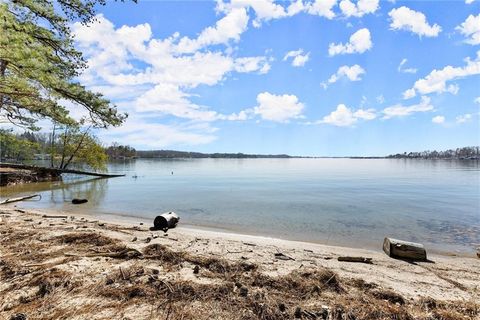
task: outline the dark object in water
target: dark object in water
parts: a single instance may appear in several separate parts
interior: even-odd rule
[[[86,199],[81,199],[76,198],[72,199],[72,204],[81,204],[86,203],[89,201]]]
[[[158,216],[154,219],[154,229],[157,230],[161,230],[165,231],[172,228],[175,228],[178,223],[179,219],[180,219],[176,213],[172,212],[167,212],[169,213],[165,213]]]
[[[383,247],[384,252],[389,256],[393,258],[422,261],[427,261],[426,251],[423,244],[416,243],[399,240],[386,237],[384,240]]]

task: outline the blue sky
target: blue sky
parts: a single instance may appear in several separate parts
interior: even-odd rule
[[[480,78],[480,1],[417,1],[335,0],[280,2],[265,0],[247,0],[230,2],[184,1],[141,1],[137,4],[110,2],[99,10],[97,22],[87,27],[77,24],[73,25],[77,45],[89,60],[89,67],[79,79],[90,88],[103,93],[122,110],[130,114],[124,126],[97,133],[106,144],[115,141],[142,149],[171,149],[207,152],[282,153],[296,155],[340,156],[351,155],[383,155],[397,152],[452,148],[479,144]]]

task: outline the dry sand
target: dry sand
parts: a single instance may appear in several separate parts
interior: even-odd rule
[[[24,313],[31,319],[285,319],[297,317],[308,319],[322,318],[355,319],[389,318],[409,319],[479,319],[480,310],[480,258],[428,255],[432,263],[423,262],[411,263],[387,257],[383,252],[332,246],[178,227],[165,234],[160,231],[150,231],[146,223],[95,220],[91,217],[67,214],[69,218],[42,217],[45,211],[20,209],[20,205],[0,207],[0,318],[8,319],[13,315]],[[360,256],[372,258],[373,264],[338,262],[338,256]],[[284,257],[275,257],[280,252]]]

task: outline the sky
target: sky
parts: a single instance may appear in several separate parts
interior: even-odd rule
[[[271,0],[195,1],[143,1],[136,3],[109,2],[99,9],[95,22],[87,26],[76,23],[72,25],[76,45],[88,59],[88,68],[78,79],[90,89],[102,93],[130,117],[123,126],[96,132],[101,140],[108,144],[114,141],[141,149],[168,149],[207,152],[232,152],[318,156],[375,156],[407,151],[437,150],[480,144],[480,0],[452,1],[301,0],[280,2]]]

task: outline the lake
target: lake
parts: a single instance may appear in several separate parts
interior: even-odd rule
[[[424,243],[430,249],[437,251],[467,253],[480,245],[480,163],[475,161],[385,159],[178,159],[174,160],[139,159],[109,164],[109,173],[125,173],[126,177],[106,179],[94,179],[67,177],[63,181],[4,187],[1,191],[2,198],[20,194],[41,193],[41,201],[22,202],[19,206],[38,208],[58,209],[68,212],[89,213],[97,217],[114,214],[123,216],[151,219],[161,212],[176,211],[181,217],[181,225],[337,245],[379,249],[385,236]],[[76,206],[69,202],[75,197],[89,199],[87,204]]]

